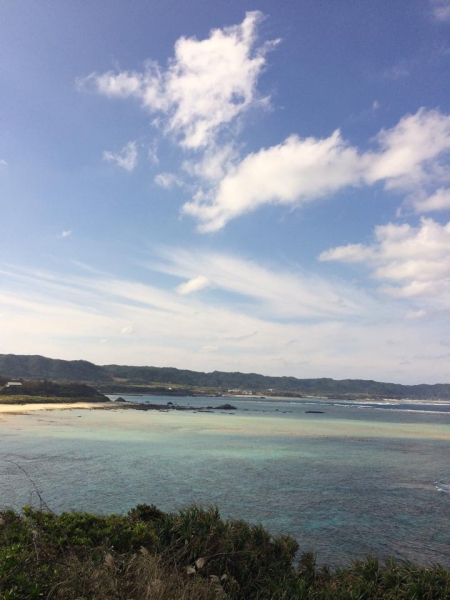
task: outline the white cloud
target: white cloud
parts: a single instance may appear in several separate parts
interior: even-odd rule
[[[2,159],[0,159],[0,168],[4,168],[8,167],[8,164],[6,160]]]
[[[155,176],[154,180],[156,184],[165,189],[170,189],[177,186],[179,187],[183,185],[182,181],[178,176],[173,173],[166,172],[162,172]]]
[[[402,298],[426,298],[441,308],[450,309],[450,222],[443,226],[429,218],[422,218],[419,226],[415,228],[406,224],[398,225],[391,223],[375,228],[375,242],[368,246],[360,244],[337,247],[322,253],[318,260],[329,261],[363,263],[371,269],[374,278],[384,282],[383,291],[390,296]]]
[[[450,0],[431,0],[431,5],[433,14],[436,19],[443,22],[450,21]]]
[[[162,260],[149,264],[150,268],[184,279],[188,278],[188,282],[180,285],[177,290],[185,293],[202,288],[207,285],[232,294],[250,304],[252,313],[280,319],[337,319],[358,318],[367,311],[377,312],[370,297],[354,288],[338,282],[329,282],[314,275],[293,271],[267,268],[256,262],[225,254],[191,251],[173,248],[160,248],[159,253]],[[246,337],[258,330],[254,328],[248,332],[241,332],[240,336]],[[204,275],[198,276],[198,271]]]
[[[179,295],[187,295],[201,290],[207,288],[211,286],[211,282],[207,277],[201,276],[197,276],[184,283],[180,285],[176,288]]]
[[[362,176],[360,158],[356,149],[351,147],[343,141],[338,130],[325,139],[289,137],[283,143],[246,156],[237,166],[231,168],[215,189],[209,194],[198,194],[192,201],[184,204],[183,212],[200,220],[200,230],[204,232],[219,230],[229,221],[264,204],[298,205],[334,192],[346,186],[359,184]]]
[[[220,267],[217,279],[226,290],[240,294],[224,294],[222,301],[211,304],[210,299],[202,295],[179,296],[175,292],[100,273],[93,269],[83,278],[73,276],[67,268],[62,276],[25,269],[2,271],[0,281],[0,316],[1,324],[0,353],[39,354],[68,359],[83,358],[101,364],[133,364],[167,366],[200,370],[240,371],[304,377],[358,377],[390,381],[416,382],[445,380],[448,374],[447,362],[429,359],[438,354],[449,325],[443,317],[411,321],[404,318],[407,301],[388,298],[372,303],[355,288],[347,287],[348,295],[361,310],[348,310],[342,302],[335,303],[341,312],[332,313],[333,298],[325,294],[338,284],[322,281],[322,287],[316,287],[317,277],[310,280],[293,271],[283,272],[236,258],[234,262],[212,260],[210,270]],[[200,255],[194,253],[184,266],[181,256],[172,266],[185,280]],[[317,302],[315,311],[308,309],[309,316],[319,316],[321,320],[298,320],[309,284],[310,299],[304,302]],[[120,330],[139,323],[133,335],[122,334]],[[247,286],[245,281],[254,266],[258,267]],[[244,267],[242,276],[228,268]],[[203,350],[206,346],[219,348],[214,351]],[[287,284],[286,297],[283,302],[283,292]]]
[[[108,72],[100,75],[95,73],[78,81],[79,88],[90,88],[107,97],[136,98],[149,113],[162,113],[164,117],[164,131],[179,136],[181,145],[187,148],[201,148],[211,143],[220,129],[255,104],[267,101],[258,97],[256,90],[257,80],[265,65],[265,55],[274,43],[257,46],[257,27],[263,16],[259,11],[248,12],[242,24],[212,30],[209,37],[203,40],[182,37],[175,43],[175,55],[165,71],[156,62],[148,61],[143,72]]]
[[[123,334],[127,335],[135,333],[135,329],[133,325],[127,325],[129,326],[125,326],[120,329],[120,333]]]
[[[426,110],[422,107],[417,113],[403,117],[396,126],[390,129],[381,131],[376,138],[380,151],[373,153],[367,153],[363,158],[366,170],[365,176],[368,183],[373,183],[384,180],[387,189],[407,189],[433,181],[439,181],[441,177],[448,177],[448,173],[441,170],[441,166],[437,159],[450,150],[450,115],[444,114],[437,110]]]
[[[416,197],[411,199],[410,203],[416,213],[425,213],[429,212],[450,210],[450,189],[440,188],[431,195],[427,197]]]
[[[153,141],[148,149],[148,159],[151,165],[155,166],[159,165],[158,149],[158,145],[157,140],[153,140]]]
[[[394,128],[381,131],[375,139],[378,148],[374,151],[363,152],[345,141],[338,130],[325,139],[310,138],[302,139],[294,135],[290,136],[281,144],[250,154],[235,165],[229,163],[226,173],[219,182],[208,189],[200,188],[192,200],[183,205],[183,212],[199,220],[199,230],[203,232],[215,231],[225,226],[230,220],[266,204],[275,204],[297,207],[307,202],[331,195],[348,186],[360,186],[383,182],[386,189],[398,191],[416,189],[420,186],[436,186],[449,178],[445,160],[450,149],[450,117],[436,110],[428,111],[421,109],[416,114],[404,116]]]
[[[135,141],[130,141],[124,146],[120,152],[116,153],[108,151],[103,151],[103,159],[107,161],[112,162],[129,172],[131,172],[136,168],[138,160],[138,153],[137,146]]]
[[[192,176],[213,184],[221,180],[232,167],[233,163],[239,159],[239,154],[235,145],[230,143],[221,146],[213,145],[207,149],[201,159],[197,158],[191,161],[189,160],[184,161],[183,165],[183,169]]]
[[[323,252],[319,255],[319,260],[324,261],[336,261],[346,263],[360,263],[368,262],[374,255],[373,249],[363,244],[349,244],[344,246],[340,246]]]
[[[71,230],[63,230],[58,236],[58,237],[63,239],[67,238],[72,237],[73,231]]]

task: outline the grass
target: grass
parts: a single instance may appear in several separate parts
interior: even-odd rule
[[[238,520],[222,519],[217,509],[191,506],[175,513],[164,513],[154,506],[140,505],[125,515],[97,515],[86,513],[65,513],[56,515],[48,511],[25,508],[20,514],[10,510],[0,512],[0,600],[14,600],[48,598],[71,600],[167,600],[171,599],[202,600],[216,599],[245,600],[294,600],[340,600],[437,600],[450,598],[450,572],[441,566],[423,567],[405,562],[389,561],[383,565],[374,558],[368,557],[337,570],[316,566],[313,553],[305,553],[296,561],[298,545],[290,536],[273,536],[261,526]]]

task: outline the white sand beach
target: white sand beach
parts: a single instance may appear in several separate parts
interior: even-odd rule
[[[40,403],[32,404],[34,403],[24,404],[0,404],[0,415],[5,414],[22,414],[37,411],[62,410],[85,409],[98,409],[119,408],[114,403],[108,402],[103,403],[95,402],[90,403],[86,402],[81,402],[77,403]]]

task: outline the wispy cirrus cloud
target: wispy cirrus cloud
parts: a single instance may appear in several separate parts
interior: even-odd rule
[[[179,285],[176,289],[179,294],[183,295],[187,295],[207,288],[211,286],[211,281],[207,277],[199,275],[199,276],[190,279],[186,282]]]
[[[344,291],[333,281],[324,282],[316,289],[312,286],[309,297],[303,298],[306,285],[301,273],[271,269],[243,259],[207,255],[200,261],[201,252],[183,256],[178,248],[165,255],[166,273],[179,280],[188,280],[194,268],[207,273],[215,271],[214,286],[219,286],[214,293],[227,292],[218,303],[201,294],[178,295],[174,288],[167,289],[82,268],[81,273],[66,271],[63,278],[56,273],[11,268],[0,271],[0,318],[2,330],[0,352],[40,354],[70,359],[83,358],[102,364],[140,364],[208,370],[235,370],[310,377],[319,376],[380,378],[397,381],[434,381],[442,378],[447,363],[426,358],[434,355],[442,337],[442,324],[425,316],[415,318],[414,327],[398,318],[408,304],[408,299],[387,299],[382,303],[359,294],[357,288],[347,287],[348,298],[341,300]],[[237,266],[244,268],[241,275],[233,270]],[[248,285],[243,281],[253,273]]]
[[[155,250],[160,259],[148,263],[147,267],[188,281],[180,285],[176,290],[194,291],[208,287],[234,294],[251,302],[251,311],[266,318],[303,319],[348,319],[359,318],[370,308],[373,315],[377,310],[370,296],[340,282],[331,282],[309,273],[290,270],[270,269],[256,262],[224,253],[206,252],[176,248],[161,248]]]
[[[118,153],[114,153],[110,151],[103,151],[103,159],[106,161],[111,162],[115,164],[119,167],[131,173],[136,168],[138,161],[138,154],[137,145],[135,141],[129,141]]]
[[[227,125],[252,106],[267,103],[268,98],[260,98],[256,91],[257,80],[265,65],[265,56],[275,42],[257,45],[257,28],[264,15],[258,11],[248,12],[242,24],[212,30],[209,37],[202,40],[182,37],[176,41],[174,56],[165,69],[152,60],[147,61],[143,71],[129,71],[109,72],[101,74],[94,73],[78,80],[79,89],[91,89],[110,98],[133,98],[139,101],[143,108],[150,113],[159,113],[162,118],[162,126],[165,133],[175,135],[180,141],[181,146],[193,149],[205,147],[211,143],[223,126]]]

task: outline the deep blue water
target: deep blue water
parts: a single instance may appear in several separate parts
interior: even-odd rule
[[[448,405],[351,405],[328,401],[285,401],[189,398],[182,399],[143,397],[134,400],[165,403],[169,401],[194,406],[218,406],[226,401],[239,407],[235,414],[185,412],[167,413],[129,411],[50,411],[3,417],[0,421],[0,477],[1,505],[18,507],[31,501],[38,505],[35,485],[52,510],[126,511],[140,502],[154,503],[169,511],[191,502],[218,505],[223,515],[264,523],[273,533],[288,532],[298,539],[302,550],[313,549],[320,560],[338,564],[367,553],[450,565],[450,486],[450,414]],[[323,410],[325,414],[306,414],[306,410]]]

